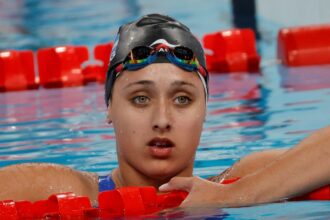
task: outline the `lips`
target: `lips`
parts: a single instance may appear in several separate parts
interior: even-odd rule
[[[174,143],[170,140],[166,138],[155,138],[151,140],[148,144],[148,146],[153,147],[165,148],[169,148],[174,146]]]
[[[170,156],[172,152],[172,150],[175,145],[170,139],[164,138],[153,138],[152,140],[148,142],[149,149],[150,153],[153,157],[162,158],[166,158]]]

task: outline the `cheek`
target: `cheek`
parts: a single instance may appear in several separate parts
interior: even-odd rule
[[[181,135],[182,135],[181,141],[186,141],[191,145],[198,145],[203,127],[205,116],[205,107],[199,107],[194,110],[195,111],[183,112],[177,117],[176,124],[177,131],[181,131],[177,133]]]
[[[148,121],[146,117],[147,116],[143,116],[143,112],[141,110],[137,110],[131,111],[126,107],[125,111],[120,111],[120,110],[113,112],[113,126],[115,130],[117,144],[121,147],[128,146],[132,147],[134,143],[138,142],[139,144],[139,139],[143,139],[149,131]],[[117,108],[120,109],[122,108]]]

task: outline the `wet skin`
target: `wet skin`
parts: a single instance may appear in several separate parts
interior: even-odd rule
[[[163,183],[167,182],[172,176],[192,176],[193,164],[197,147],[198,147],[205,117],[206,111],[205,95],[202,83],[196,73],[186,71],[172,64],[166,63],[156,63],[136,71],[125,71],[119,75],[113,89],[113,95],[108,110],[108,120],[112,122],[116,135],[117,151],[119,164],[119,168],[112,173],[117,185],[122,186],[135,185],[152,185],[157,187]]]

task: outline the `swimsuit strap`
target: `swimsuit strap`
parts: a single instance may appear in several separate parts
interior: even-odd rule
[[[104,176],[99,176],[98,178],[99,188],[99,192],[107,191],[108,190],[112,190],[116,188],[116,186],[112,178],[111,174]]]

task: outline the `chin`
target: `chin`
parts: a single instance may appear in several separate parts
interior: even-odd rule
[[[177,168],[166,166],[162,168],[163,167],[158,166],[153,169],[150,168],[152,167],[147,167],[147,171],[145,174],[151,178],[153,179],[160,180],[168,180],[183,173],[188,173],[186,170],[186,168]],[[190,175],[192,175],[191,172]]]

